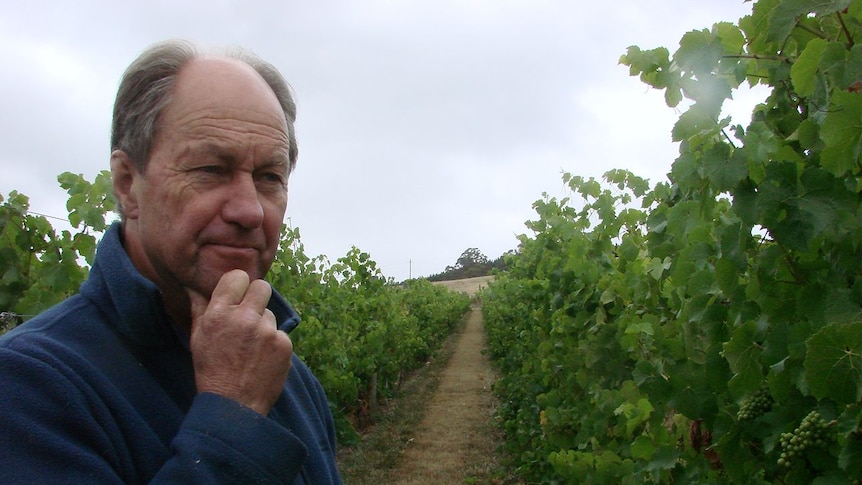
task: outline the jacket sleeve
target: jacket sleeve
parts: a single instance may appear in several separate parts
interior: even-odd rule
[[[215,394],[203,393],[197,396],[180,430],[172,442],[172,455],[151,483],[292,483],[300,471],[307,456],[307,450],[298,438],[272,420],[234,401]]]
[[[273,421],[236,402],[217,395],[204,393],[197,396],[168,449],[162,446],[143,450],[128,442],[136,438],[121,431],[112,410],[86,382],[69,369],[53,365],[7,348],[0,348],[0,484],[31,483],[212,483],[293,483],[306,459],[306,448],[297,437]],[[152,432],[142,428],[141,433]]]

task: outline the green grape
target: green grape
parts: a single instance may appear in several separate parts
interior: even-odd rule
[[[773,403],[773,399],[769,391],[768,386],[764,383],[755,393],[748,396],[741,403],[736,417],[741,421],[752,420],[762,415],[770,410]]]
[[[817,411],[812,411],[805,417],[797,428],[792,433],[782,433],[780,436],[780,442],[782,451],[777,462],[778,466],[791,467],[795,463],[801,462],[805,456],[805,452],[813,448],[823,447],[831,443],[832,437],[828,432],[829,423],[824,420]]]

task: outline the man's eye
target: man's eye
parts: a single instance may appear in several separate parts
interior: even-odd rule
[[[282,184],[283,182],[283,176],[278,173],[273,172],[271,173],[264,173],[259,175],[259,180],[266,182],[270,182]]]
[[[221,166],[213,165],[210,165],[206,166],[201,166],[197,168],[197,171],[210,174],[220,174],[223,172],[223,168]]]

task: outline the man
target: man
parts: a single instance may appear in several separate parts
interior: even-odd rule
[[[287,84],[273,67],[247,52],[202,55],[190,44],[172,41],[150,47],[128,68],[122,80],[114,109],[111,162],[114,193],[120,206],[121,222],[113,225],[101,240],[93,268],[80,293],[1,337],[0,348],[0,483],[341,483],[335,463],[334,426],[323,389],[304,364],[294,355],[288,332],[299,320],[289,305],[262,280],[275,257],[287,201],[287,181],[297,157],[294,129],[295,105]]]

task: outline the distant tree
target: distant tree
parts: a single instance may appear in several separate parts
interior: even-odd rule
[[[462,253],[457,260],[454,266],[447,267],[447,271],[451,269],[454,270],[462,270],[481,265],[486,265],[489,263],[489,259],[477,248],[469,248]]]
[[[477,248],[469,248],[459,256],[454,265],[447,266],[442,273],[429,276],[427,279],[431,281],[442,281],[469,278],[490,275],[494,264]]]

